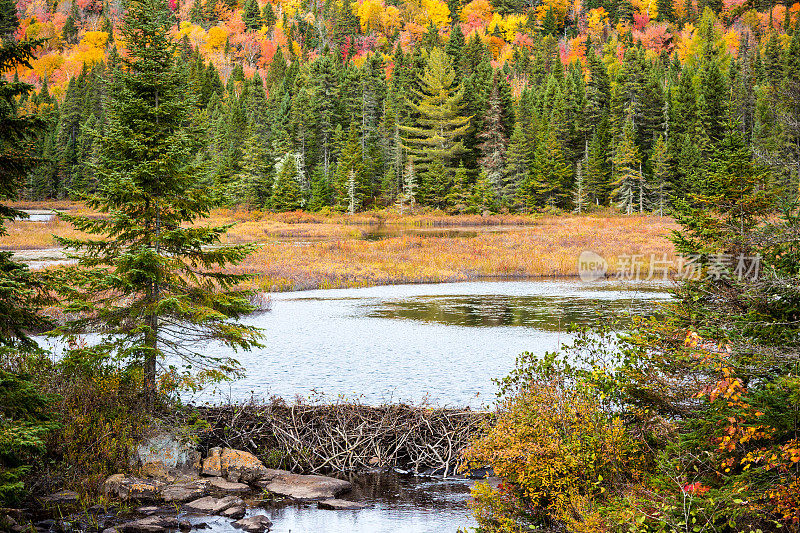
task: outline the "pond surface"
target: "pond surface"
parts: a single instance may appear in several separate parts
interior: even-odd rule
[[[667,286],[651,287],[604,282],[566,281],[479,282],[385,286],[357,289],[325,290],[273,294],[272,310],[246,318],[244,322],[264,329],[264,348],[233,354],[220,346],[208,346],[208,355],[236,355],[246,370],[247,377],[193,398],[197,401],[245,400],[252,396],[266,398],[274,394],[290,400],[298,396],[331,399],[345,397],[373,404],[389,401],[428,402],[444,406],[469,406],[477,408],[490,404],[496,391],[492,379],[503,377],[512,369],[517,355],[524,351],[540,354],[555,350],[570,337],[565,332],[570,323],[590,324],[616,313],[650,314],[666,296]]]
[[[248,516],[259,514],[267,515],[273,523],[269,533],[455,533],[459,528],[465,531],[477,525],[468,508],[469,492],[474,482],[450,479],[426,480],[390,473],[357,475],[350,479],[354,486],[353,491],[343,497],[364,504],[365,509],[343,511],[321,510],[314,503],[291,505],[274,508],[253,508],[248,511]],[[188,518],[191,522],[208,524],[210,533],[242,533],[231,525],[229,520],[219,517]]]

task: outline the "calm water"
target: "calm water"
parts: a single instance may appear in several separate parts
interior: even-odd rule
[[[334,399],[338,397],[357,398],[370,404],[386,401],[429,401],[437,405],[478,407],[491,403],[496,389],[491,379],[502,377],[512,369],[516,356],[524,350],[539,354],[556,349],[570,337],[564,333],[570,322],[588,324],[617,312],[651,313],[658,301],[666,298],[665,287],[657,289],[603,282],[589,284],[571,281],[481,282],[386,286],[357,289],[323,290],[273,295],[272,311],[248,317],[244,322],[264,329],[266,347],[236,355],[247,371],[247,377],[195,398],[198,402],[277,395],[291,400],[297,395]],[[222,346],[208,346],[209,355],[230,355]]]
[[[570,321],[588,325],[617,313],[651,314],[661,300],[667,299],[666,287],[623,286],[609,282],[583,283],[579,281],[518,281],[386,286],[360,289],[325,290],[273,295],[273,310],[246,318],[245,322],[265,329],[264,348],[237,355],[248,376],[220,390],[195,397],[195,401],[245,400],[252,395],[267,397],[275,394],[291,400],[297,395],[335,399],[338,395],[371,403],[404,400],[413,402],[428,401],[439,405],[480,407],[493,401],[495,389],[492,379],[502,377],[513,368],[515,357],[524,350],[539,354],[556,349],[570,337],[564,333]],[[354,476],[355,491],[345,497],[366,503],[368,508],[356,511],[321,511],[313,505],[296,505],[267,509],[251,509],[250,514],[267,514],[274,523],[271,533],[452,533],[477,526],[467,506],[471,482],[459,480],[428,480],[390,474]],[[209,533],[236,532],[227,519],[204,517]],[[230,355],[221,346],[208,346],[209,355]]]
[[[319,510],[314,503],[263,509],[257,507],[249,510],[248,515],[261,514],[268,516],[273,523],[269,533],[455,533],[459,529],[473,528],[477,525],[469,510],[467,503],[472,482],[453,480],[421,480],[388,473],[363,475],[351,478],[355,489],[344,498],[358,501],[366,505],[366,509],[347,511]],[[241,533],[223,518],[199,517],[189,521],[206,523],[210,526],[210,533]]]

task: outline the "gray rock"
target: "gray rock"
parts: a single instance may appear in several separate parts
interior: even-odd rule
[[[238,494],[250,492],[252,490],[250,486],[246,484],[234,482],[231,482],[221,477],[214,477],[207,480],[207,486],[209,490],[215,490],[221,492]]]
[[[349,482],[325,476],[289,474],[279,474],[269,481],[259,481],[258,486],[272,493],[289,497],[298,500],[322,500],[333,499],[342,494],[351,490],[353,486]]]
[[[267,530],[272,526],[272,522],[264,515],[256,515],[248,518],[236,521],[232,525],[249,533],[262,533]]]
[[[126,476],[123,474],[116,474],[109,477],[104,483],[102,487],[103,493],[107,496],[114,496],[124,501],[133,500],[155,500],[160,498],[164,483],[159,481]]]
[[[158,512],[161,508],[157,506],[143,506],[136,509],[136,513],[142,514],[148,516],[152,515]]]
[[[232,519],[239,519],[243,518],[246,513],[246,506],[235,506],[231,507],[220,513],[221,516]]]
[[[178,483],[162,488],[161,495],[165,502],[178,502],[180,503],[195,500],[207,494],[208,490],[208,485],[206,480],[199,480],[186,483]]]
[[[183,442],[178,436],[173,428],[163,427],[157,427],[151,432],[150,437],[143,441],[136,449],[132,457],[133,465],[141,467],[144,475],[165,481],[172,481],[167,477],[177,472],[199,474],[200,465],[200,454],[196,451],[191,443]]]
[[[44,497],[43,500],[45,503],[52,504],[57,504],[74,503],[79,500],[79,496],[76,492],[67,490],[63,490]]]
[[[244,506],[243,500],[234,496],[228,496],[221,498],[216,498],[208,496],[188,503],[184,507],[187,511],[205,514],[218,514],[234,506]]]
[[[318,508],[328,510],[358,510],[366,508],[366,505],[356,502],[338,499],[328,499],[317,502]]]
[[[121,533],[161,533],[170,530],[178,529],[180,525],[180,521],[173,517],[154,516],[149,517],[120,525],[115,528]]]

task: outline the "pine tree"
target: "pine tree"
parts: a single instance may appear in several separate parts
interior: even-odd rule
[[[45,125],[40,118],[19,113],[16,99],[32,90],[32,86],[18,82],[10,82],[0,75],[0,202],[17,200],[20,185],[28,172],[32,169],[36,162],[32,154],[34,140]],[[45,328],[49,323],[36,312],[44,301],[42,287],[25,264],[12,261],[12,252],[0,252],[0,346],[23,346],[29,348],[36,345],[28,336],[29,331]],[[18,42],[7,40],[0,43],[0,74],[19,64],[30,69],[36,42]],[[27,214],[0,203],[0,237],[7,234],[4,222],[18,218],[25,218]]]
[[[448,56],[438,48],[434,48],[430,52],[423,74],[419,76],[420,90],[413,90],[417,100],[408,104],[416,114],[413,126],[401,125],[403,146],[413,160],[418,172],[424,173],[433,159],[441,159],[447,166],[465,151],[462,139],[469,128],[470,117],[462,115],[463,90],[455,80],[455,74]]]
[[[653,155],[651,156],[652,176],[649,187],[653,194],[654,208],[658,212],[659,216],[663,216],[670,203],[671,193],[671,184],[667,145],[663,136],[658,136],[654,146]]]
[[[482,156],[479,160],[479,164],[486,173],[495,188],[499,188],[504,181],[504,173],[506,169],[506,151],[508,144],[508,134],[506,130],[506,125],[503,120],[504,111],[498,88],[498,75],[496,74],[491,94],[488,103],[488,108],[483,120],[484,128],[478,137],[484,141],[479,146]]]
[[[586,185],[583,173],[583,166],[581,161],[578,161],[576,168],[576,177],[573,192],[573,201],[574,211],[580,214],[584,212],[586,208],[588,196],[587,193]]]
[[[268,28],[272,27],[276,23],[277,19],[272,6],[271,2],[268,1],[265,5],[262,12],[262,19],[264,23]]]
[[[261,11],[258,5],[258,0],[246,0],[242,17],[248,30],[259,30],[262,25]]]
[[[566,207],[571,185],[572,170],[567,162],[554,128],[544,127],[541,132],[534,154],[531,172],[527,180],[520,189],[521,201],[529,212],[542,207],[550,209]]]
[[[17,14],[16,2],[13,0],[0,0],[0,41],[12,36],[19,26],[19,20]]]
[[[644,186],[641,174],[639,151],[635,144],[635,131],[632,112],[628,111],[621,140],[614,150],[612,184],[613,188],[612,195],[618,207],[627,214],[633,213],[638,205],[640,213],[643,208],[643,192]]]
[[[77,40],[78,29],[76,23],[78,16],[77,6],[73,3],[68,16],[62,29],[63,40],[70,44],[75,44]]]
[[[517,201],[517,191],[519,187],[525,180],[530,168],[532,157],[532,151],[527,137],[524,132],[523,127],[521,123],[517,123],[510,138],[506,158],[507,163],[504,175],[505,178],[500,185],[500,194],[509,207],[516,207]]]
[[[121,61],[124,67],[114,72],[108,99],[108,122],[100,141],[100,159],[95,169],[102,184],[96,195],[86,195],[86,205],[108,216],[101,219],[83,216],[61,215],[78,229],[101,239],[58,239],[62,245],[79,251],[78,266],[66,269],[63,275],[64,292],[70,301],[67,312],[80,311],[80,318],[68,322],[62,331],[66,334],[98,329],[105,333],[97,347],[143,371],[145,396],[151,406],[155,399],[158,361],[166,357],[182,358],[188,367],[203,368],[200,378],[219,379],[237,369],[234,360],[210,358],[198,351],[197,340],[218,340],[234,348],[255,346],[259,335],[255,329],[230,321],[253,310],[245,295],[234,288],[247,277],[223,272],[226,265],[239,263],[253,248],[245,245],[215,247],[226,228],[191,225],[208,214],[214,203],[208,191],[197,182],[193,158],[197,144],[186,128],[193,109],[181,76],[174,63],[175,49],[169,34],[173,19],[165,1],[145,0],[129,3],[122,28],[129,55]]]
[[[299,209],[303,206],[303,201],[302,192],[298,180],[298,173],[295,154],[291,153],[287,153],[277,165],[278,171],[275,183],[274,182],[271,204],[272,209],[276,211],[291,211]]]
[[[409,161],[406,166],[403,176],[403,191],[399,198],[399,210],[401,214],[404,214],[404,208],[406,203],[409,203],[410,214],[413,214],[416,201],[417,187],[417,179],[413,161]]]

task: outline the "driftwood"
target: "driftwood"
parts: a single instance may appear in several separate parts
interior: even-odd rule
[[[265,404],[250,404],[199,408],[201,416],[212,425],[202,439],[205,446],[224,446],[247,450],[264,459],[270,465],[309,473],[349,472],[378,467],[400,468],[417,473],[434,473],[446,476],[455,474],[459,466],[460,453],[485,426],[490,414],[466,409],[436,408],[399,404],[380,406],[370,406],[349,402],[330,404],[301,404],[289,405],[280,400]]]

